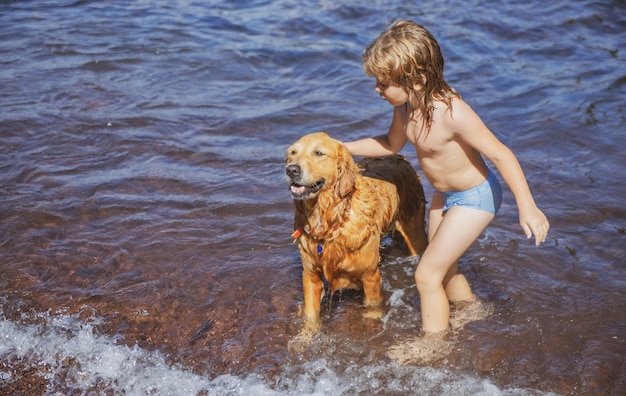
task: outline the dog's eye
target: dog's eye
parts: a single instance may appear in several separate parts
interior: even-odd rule
[[[314,153],[315,156],[320,157],[325,155],[324,153],[318,150],[317,149]]]

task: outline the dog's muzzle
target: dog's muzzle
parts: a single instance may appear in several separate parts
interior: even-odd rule
[[[290,183],[290,190],[294,199],[305,199],[311,195],[317,192],[324,186],[325,180],[323,179],[319,180],[312,184],[306,185],[301,183],[302,174],[302,170],[300,166],[296,164],[291,164],[286,167],[286,174],[289,179]]]

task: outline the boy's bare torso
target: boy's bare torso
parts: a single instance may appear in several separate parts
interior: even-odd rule
[[[453,99],[452,113],[443,102],[435,102],[432,125],[429,131],[421,130],[421,119],[412,119],[407,122],[405,131],[408,139],[416,148],[420,165],[426,177],[436,190],[444,192],[459,191],[470,189],[484,182],[488,174],[487,167],[480,153],[463,141],[458,129],[459,117],[457,107],[468,105],[459,99]],[[402,112],[403,119],[407,120],[406,106],[401,106],[397,109]]]

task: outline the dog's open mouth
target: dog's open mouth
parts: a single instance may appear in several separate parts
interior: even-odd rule
[[[292,193],[293,198],[298,199],[303,199],[307,197],[311,194],[318,192],[325,184],[325,180],[323,179],[311,185],[307,186],[301,185],[294,183],[290,184],[290,189]]]

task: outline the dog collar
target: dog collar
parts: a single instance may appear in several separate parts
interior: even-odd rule
[[[295,230],[291,235],[291,236],[294,240],[294,242],[303,234],[304,230],[305,229],[301,226]]]
[[[294,244],[298,238],[305,232],[304,227],[301,226],[295,230],[291,235],[291,236],[294,240]],[[323,252],[323,246],[321,243],[317,245],[317,253],[320,257],[321,256]],[[335,229],[339,228],[338,227],[337,225],[334,229]]]
[[[304,228],[303,226],[299,226],[291,235],[291,236],[294,240],[294,242],[304,233],[306,232],[308,235],[308,233]],[[332,227],[333,231],[336,231],[342,225],[339,223],[337,223]],[[317,249],[320,250],[322,249]]]

